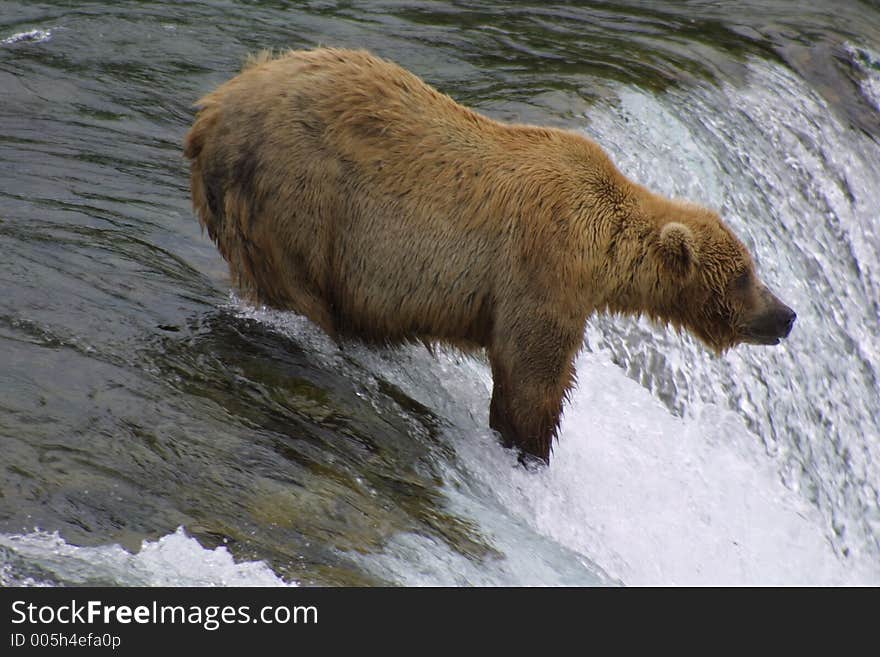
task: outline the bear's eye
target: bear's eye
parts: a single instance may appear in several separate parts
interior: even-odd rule
[[[751,283],[751,272],[747,269],[734,276],[731,286],[733,290],[742,292],[747,290]]]

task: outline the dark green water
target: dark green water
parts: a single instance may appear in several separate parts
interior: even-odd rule
[[[880,578],[880,443],[877,195],[880,80],[880,9],[870,2],[589,2],[549,4],[516,2],[80,2],[0,2],[0,532],[57,531],[72,546],[120,544],[133,550],[182,526],[208,548],[225,544],[237,559],[265,560],[282,578],[323,585],[421,581],[363,565],[401,536],[417,536],[436,551],[400,553],[397,559],[414,573],[443,570],[420,561],[442,555],[488,575],[420,580],[429,583],[602,582],[631,573],[551,525],[603,523],[588,517],[533,523],[492,496],[493,479],[477,480],[460,447],[470,434],[492,447],[483,415],[489,393],[462,384],[452,396],[437,394],[449,366],[456,381],[484,370],[448,355],[440,359],[335,348],[304,322],[249,310],[232,297],[225,265],[192,216],[182,144],[197,98],[234,74],[247,53],[261,48],[364,47],[401,63],[452,96],[493,116],[587,130],[641,181],[723,207],[756,251],[771,282],[798,303],[800,341],[780,352],[754,351],[716,363],[690,341],[629,321],[596,320],[587,341],[679,417],[708,402],[730,410],[786,487],[816,512],[815,528],[843,573],[852,566]],[[714,179],[670,126],[671,116],[730,154],[736,144],[759,143],[766,149],[713,160],[722,176]],[[545,557],[556,578],[519,577],[512,546],[524,543]],[[10,581],[28,574],[63,584],[65,576],[6,550]],[[410,366],[432,371],[408,388],[400,379]],[[515,468],[498,450],[486,449],[500,471]],[[458,493],[483,511],[469,514],[450,499]],[[657,99],[667,116],[634,99]],[[754,105],[742,110],[739,92]]]

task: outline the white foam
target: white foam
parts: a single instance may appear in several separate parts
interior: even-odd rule
[[[288,586],[264,561],[236,563],[227,548],[220,546],[214,549],[205,549],[181,528],[155,541],[144,541],[139,551],[133,555],[117,544],[93,547],[80,547],[69,544],[57,534],[38,531],[17,535],[0,534],[0,545],[8,554],[0,553],[0,585],[41,585],[58,582],[69,585],[110,584],[122,586]],[[38,576],[19,576],[15,561],[38,565],[40,572]]]
[[[373,365],[424,404],[445,408],[456,425],[451,435],[460,463],[449,465],[446,479],[453,506],[460,510],[465,506],[456,496],[470,497],[469,515],[496,540],[494,544],[512,564],[498,583],[581,584],[574,569],[541,580],[549,564],[557,564],[560,553],[548,554],[547,539],[566,550],[599,583],[618,579],[628,585],[698,585],[851,584],[880,582],[880,574],[841,561],[826,538],[818,511],[781,483],[775,462],[760,449],[760,442],[735,414],[707,404],[698,419],[679,419],[603,354],[582,353],[577,363],[580,382],[565,413],[551,466],[534,473],[517,466],[514,452],[503,449],[486,426],[490,375],[484,364],[441,355],[438,363],[416,350],[407,350],[402,367],[390,362]],[[414,553],[413,541],[406,539],[406,547]],[[395,567],[402,568],[403,559],[395,559]]]
[[[860,47],[850,44],[846,44],[845,49],[862,75],[861,88],[866,97],[876,109],[880,112],[880,54],[868,48]]]
[[[761,443],[750,434],[737,415],[708,406],[699,420],[683,420],[674,416],[645,390],[603,356],[587,353],[578,358],[579,386],[561,424],[560,439],[550,468],[536,474],[516,469],[465,444],[457,448],[465,453],[469,469],[490,484],[495,495],[540,533],[581,554],[588,555],[612,575],[631,585],[702,585],[843,584],[858,581],[837,556],[824,534],[818,511],[782,485],[773,462],[756,448]]]
[[[0,44],[5,45],[9,45],[21,42],[37,43],[46,41],[50,39],[52,35],[52,29],[34,29],[14,34],[4,39],[0,40]]]
[[[373,574],[395,584],[407,586],[589,586],[613,584],[614,580],[606,576],[589,560],[549,542],[536,540],[535,536],[520,535],[522,549],[514,546],[514,531],[494,536],[493,547],[500,550],[498,555],[488,554],[482,557],[470,558],[449,549],[447,545],[435,538],[415,533],[402,533],[389,542],[381,553],[356,557],[356,561]]]

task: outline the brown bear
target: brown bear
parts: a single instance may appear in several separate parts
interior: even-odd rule
[[[324,49],[254,57],[240,74],[198,101],[199,113],[184,145],[191,162],[192,201],[202,223],[228,263],[235,281],[254,301],[305,315],[333,337],[353,337],[373,343],[438,342],[466,350],[485,348],[494,374],[489,423],[508,445],[548,462],[564,400],[574,381],[573,360],[582,343],[586,319],[594,310],[641,315],[691,331],[717,353],[739,343],[776,344],[789,334],[796,316],[758,280],[749,251],[712,210],[658,196],[623,176],[598,144],[573,131],[497,122],[459,104],[399,66],[360,50]]]

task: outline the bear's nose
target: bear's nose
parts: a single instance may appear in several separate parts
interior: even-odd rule
[[[786,337],[790,334],[797,316],[795,311],[785,306],[780,312],[779,317],[779,335],[782,337]]]

